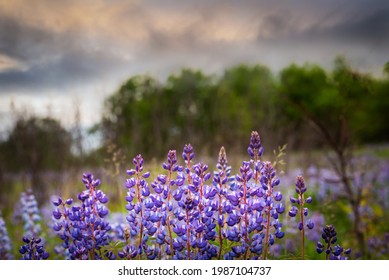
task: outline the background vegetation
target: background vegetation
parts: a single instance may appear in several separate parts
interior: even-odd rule
[[[338,230],[345,233],[350,230],[354,233],[349,245],[359,248],[360,255],[371,258],[377,257],[366,252],[370,236],[380,238],[389,230],[383,221],[389,217],[388,210],[379,203],[375,223],[364,221],[362,206],[374,202],[378,194],[372,192],[369,201],[355,185],[352,176],[353,160],[360,155],[374,155],[373,165],[380,160],[388,164],[389,152],[389,64],[384,65],[384,75],[380,78],[355,70],[342,58],[336,58],[331,71],[314,64],[297,65],[293,64],[274,74],[265,65],[237,65],[225,70],[221,75],[207,74],[200,70],[184,69],[171,75],[163,82],[149,75],[132,76],[105,100],[103,116],[100,123],[90,129],[89,133],[101,135],[101,147],[92,150],[84,145],[80,129],[66,130],[59,121],[48,117],[27,116],[19,114],[10,133],[0,144],[0,208],[6,218],[10,219],[20,192],[31,188],[42,206],[51,195],[73,196],[82,188],[79,181],[84,170],[93,170],[97,177],[102,177],[107,192],[114,203],[107,206],[114,211],[124,211],[123,185],[126,168],[135,155],[141,153],[154,171],[159,169],[157,162],[162,162],[169,148],[181,151],[185,143],[190,143],[195,147],[197,156],[211,166],[215,165],[220,145],[225,147],[235,171],[247,148],[250,131],[256,130],[260,131],[264,148],[269,151],[287,143],[286,166],[281,166],[287,173],[297,167],[305,170],[311,166],[328,168],[336,174],[336,183],[346,194],[325,205],[316,205],[332,223],[337,223]],[[364,172],[372,172],[369,165]],[[334,207],[340,203],[345,207]],[[389,189],[387,185],[379,187]],[[337,213],[333,218],[335,208]]]

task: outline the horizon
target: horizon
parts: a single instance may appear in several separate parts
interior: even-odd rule
[[[40,0],[33,5],[19,1],[0,1],[0,130],[4,133],[12,123],[12,110],[43,116],[51,115],[68,128],[74,124],[74,104],[79,104],[83,128],[91,127],[100,120],[103,100],[117,90],[122,83],[132,76],[140,74],[149,74],[161,80],[183,68],[199,69],[208,74],[220,74],[226,68],[242,63],[266,65],[275,74],[291,63],[301,64],[308,63],[318,64],[327,70],[331,68],[334,58],[339,55],[345,56],[354,69],[380,77],[384,64],[388,61],[389,37],[383,35],[389,33],[389,2],[380,0],[334,1],[282,1],[275,3],[271,1],[188,1],[184,3],[179,1],[167,1],[163,3],[156,1],[79,1],[56,2]]]

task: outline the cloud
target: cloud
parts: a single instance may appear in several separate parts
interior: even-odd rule
[[[0,52],[0,73],[4,72],[17,71],[25,71],[28,69],[26,65],[15,59],[5,55],[2,55]]]
[[[388,35],[389,0],[276,0],[191,0],[187,1],[133,0],[69,0],[63,1],[41,0],[30,1],[22,0],[0,0],[0,131],[12,123],[11,104],[23,112],[29,111],[45,116],[48,106],[54,116],[70,127],[74,119],[74,108],[80,105],[83,125],[88,126],[99,121],[102,103],[105,97],[115,91],[124,80],[132,75],[148,73],[162,79],[184,67],[203,69],[207,73],[220,73],[227,67],[240,63],[261,63],[267,65],[274,71],[278,71],[292,62],[301,63],[308,61],[330,67],[335,56],[339,54],[345,54],[357,68],[380,74],[383,65],[388,59],[389,39]]]
[[[212,1],[204,0],[177,1],[73,0],[62,1],[38,0],[31,4],[21,0],[0,0],[0,94],[11,92],[40,93],[51,91],[66,93],[86,85],[109,84],[108,90],[112,92],[115,84],[131,75],[148,72],[163,78],[182,67],[202,68],[207,72],[222,71],[225,67],[242,62],[267,64],[276,71],[292,62],[312,61],[328,66],[336,55],[344,53],[364,69],[379,69],[388,58],[386,51],[389,47],[389,19],[389,2],[382,0],[321,0],[317,1],[303,0],[288,1],[256,0],[239,1],[235,0]]]
[[[111,48],[103,41],[98,41],[103,38],[96,37],[90,40],[83,34],[84,30],[70,29],[63,33],[56,30],[30,25],[11,17],[1,16],[0,21],[0,84],[2,93],[11,90],[20,90],[27,89],[32,92],[54,87],[67,89],[72,86],[91,81],[101,79],[114,70],[124,68],[128,62],[128,57],[116,52],[115,48]]]
[[[353,43],[365,44],[370,46],[379,48],[384,47],[387,49],[389,41],[389,37],[387,36],[389,33],[389,4],[387,8],[388,9],[376,11],[360,19],[355,20],[350,20],[332,29],[327,31],[329,34],[333,34],[336,39],[343,40],[349,40]]]

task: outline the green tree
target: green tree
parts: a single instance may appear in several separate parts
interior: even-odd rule
[[[366,105],[368,114],[366,114],[366,118],[365,122],[364,131],[365,132],[362,136],[362,140],[369,143],[376,142],[385,142],[389,141],[389,116],[388,112],[389,108],[389,63],[386,63],[384,67],[384,73],[387,75],[382,79],[376,79],[372,84],[373,92],[371,96]]]
[[[12,172],[23,172],[30,174],[32,187],[43,196],[45,185],[43,175],[45,171],[58,171],[62,170],[68,165],[72,158],[71,150],[72,142],[72,138],[70,133],[62,127],[60,123],[56,120],[51,118],[45,118],[31,117],[29,118],[19,118],[16,122],[8,138],[3,145],[4,155],[6,162],[6,168]]]
[[[275,93],[276,89],[274,77],[271,72],[267,67],[260,65],[245,65],[243,64],[227,69],[224,73],[219,82],[216,97],[216,104],[214,111],[220,133],[216,135],[218,146],[225,145],[229,150],[234,149],[244,150],[247,143],[247,135],[248,131],[259,130],[261,135],[265,135],[265,141],[269,139],[267,147],[271,147],[270,143],[275,142],[273,130],[277,122],[277,116],[279,109],[276,105],[276,97]]]
[[[331,160],[331,165],[340,178],[340,182],[343,186],[354,215],[354,230],[361,252],[365,252],[365,243],[364,234],[361,225],[360,205],[362,200],[361,192],[357,189],[353,188],[349,173],[353,146],[363,133],[368,114],[368,106],[372,93],[371,87],[372,81],[370,76],[354,71],[343,58],[336,58],[334,70],[329,76],[320,66],[308,65],[302,67],[293,65],[281,71],[281,84],[280,91],[282,96],[291,107],[295,115],[304,118],[310,122],[326,144],[330,147],[335,154],[335,158]]]
[[[166,115],[163,110],[163,99],[162,88],[157,80],[149,76],[134,76],[125,82],[116,93],[109,97],[105,102],[102,126],[105,143],[113,143],[124,148],[126,152],[132,155],[136,153],[149,154],[153,151],[158,153],[160,145],[166,137],[166,131],[163,131],[162,124],[165,120]]]
[[[132,155],[140,153],[147,157],[163,157],[169,149],[178,149],[189,142],[196,146],[211,139],[210,134],[213,130],[214,122],[212,118],[212,92],[214,88],[212,77],[204,75],[201,71],[183,69],[179,74],[168,76],[165,86],[150,76],[136,76],[131,78],[119,88],[117,92],[105,101],[105,110],[102,123],[104,139],[108,142],[112,142],[118,146],[123,148]]]
[[[389,76],[389,62],[387,62],[384,66],[383,70],[384,74],[387,74],[385,75]]]
[[[208,150],[214,145],[213,137],[217,132],[217,126],[214,114],[214,109],[216,105],[215,94],[215,77],[206,75],[201,71],[188,69],[184,69],[177,75],[172,75],[168,77],[165,89],[165,93],[167,108],[171,108],[171,114],[172,118],[171,127],[173,134],[176,138],[175,144],[182,148],[185,143],[190,143],[199,149]]]

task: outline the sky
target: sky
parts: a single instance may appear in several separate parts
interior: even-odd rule
[[[267,65],[275,73],[291,63],[317,63],[330,68],[336,55],[343,55],[358,69],[380,75],[383,66],[389,59],[389,1],[385,0],[220,0],[157,1],[93,0],[65,0],[61,1],[43,0],[0,0],[0,130],[9,129],[16,112],[27,114],[49,115],[59,119],[67,127],[71,127],[75,119],[75,108],[79,108],[83,126],[88,127],[100,120],[104,98],[115,92],[125,80],[134,75],[148,73],[162,80],[184,67],[198,68],[208,73],[220,73],[227,67],[240,63],[259,63]]]

